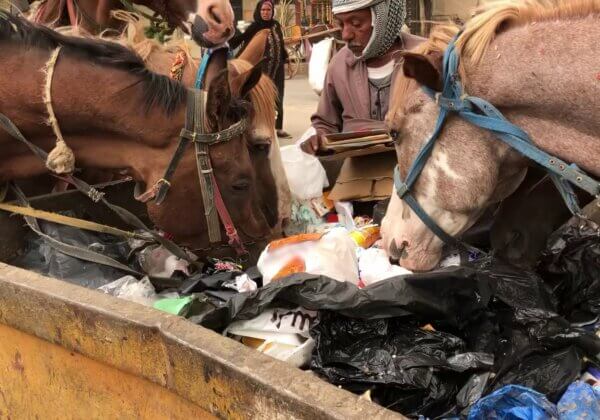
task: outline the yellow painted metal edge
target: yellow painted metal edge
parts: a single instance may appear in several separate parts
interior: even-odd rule
[[[0,263],[0,323],[45,340],[104,364],[146,379],[166,388],[213,414],[227,418],[383,419],[403,417],[320,380],[314,374],[296,369],[183,319],[139,305]]]

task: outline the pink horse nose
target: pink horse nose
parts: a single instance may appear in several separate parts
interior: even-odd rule
[[[227,38],[233,33],[234,15],[231,5],[228,0],[206,0],[201,3],[199,15],[204,19],[209,29],[209,31],[225,38]]]

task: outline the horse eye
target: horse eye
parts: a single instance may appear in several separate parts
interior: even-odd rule
[[[237,192],[243,192],[247,191],[250,187],[250,183],[247,179],[243,178],[236,181],[232,184],[232,189]]]
[[[266,153],[268,154],[270,150],[270,143],[257,143],[252,146],[254,152],[262,153]]]
[[[397,143],[399,139],[400,135],[400,134],[397,130],[394,130],[390,131],[390,137],[391,137],[393,141]]]

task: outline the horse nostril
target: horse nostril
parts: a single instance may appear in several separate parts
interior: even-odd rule
[[[215,11],[215,6],[210,6],[208,9],[208,13],[209,15],[216,23],[221,24],[222,22],[221,18],[218,15]]]
[[[399,261],[400,259],[405,258],[408,256],[406,249],[409,245],[407,241],[403,241],[400,246],[401,247],[398,247],[395,239],[391,241],[390,248],[390,257],[391,259]]]
[[[224,31],[223,36],[224,38],[228,38],[230,35],[232,31],[230,28],[228,28]]]

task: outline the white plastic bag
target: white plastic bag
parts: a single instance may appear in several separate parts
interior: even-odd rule
[[[323,167],[317,158],[302,151],[298,145],[290,145],[281,148],[282,161],[287,176],[290,189],[293,196],[300,200],[307,200],[321,196],[323,189],[329,186],[326,173]]]
[[[163,277],[167,278],[172,276],[175,271],[180,271],[190,276],[189,263],[186,261],[177,257],[161,245],[159,246],[153,245],[147,247],[137,254],[138,261],[145,274],[156,277]],[[192,254],[187,253],[193,259],[198,258]]]
[[[326,38],[313,45],[309,65],[309,82],[311,87],[316,94],[320,95],[323,89],[325,78],[332,53],[334,38]]]
[[[99,288],[103,292],[119,298],[135,302],[147,306],[152,306],[158,298],[155,290],[148,277],[144,277],[143,279],[138,281],[134,276],[126,276]]]
[[[290,262],[299,261],[305,266],[303,272],[318,275],[324,275],[339,281],[346,281],[358,285],[359,280],[358,271],[358,263],[356,253],[357,245],[350,237],[348,231],[342,228],[336,228],[315,241],[307,241],[288,245],[275,249],[266,248],[260,256],[257,266],[263,277],[263,285],[269,284]]]
[[[268,309],[254,319],[232,322],[224,332],[224,335],[252,338],[252,346],[258,351],[298,367],[302,367],[308,365],[315,344],[309,333],[311,324],[316,320],[317,312],[299,308],[293,310],[285,309]],[[247,344],[251,343],[247,340],[241,340]]]
[[[379,248],[369,248],[360,252],[359,259],[359,268],[361,281],[362,285],[367,286],[399,275],[412,274],[412,272],[402,267],[390,264],[389,258],[384,250]]]

